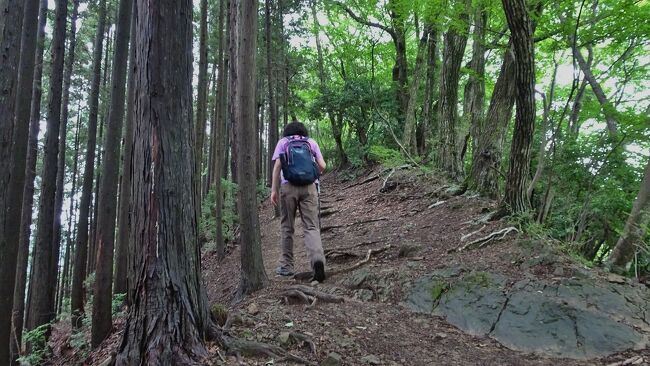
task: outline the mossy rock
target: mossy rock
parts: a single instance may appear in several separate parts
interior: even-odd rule
[[[226,307],[224,305],[220,304],[213,304],[211,308],[211,314],[213,318],[217,323],[220,326],[224,326],[228,318],[228,311]]]

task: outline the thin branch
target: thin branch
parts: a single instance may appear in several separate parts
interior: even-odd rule
[[[374,22],[364,19],[357,15],[348,7],[342,3],[338,1],[332,1],[332,3],[336,4],[347,13],[349,14],[351,18],[357,22],[365,25],[370,27],[374,27],[382,30],[390,34],[393,39],[397,38],[396,32],[392,29],[382,24]]]

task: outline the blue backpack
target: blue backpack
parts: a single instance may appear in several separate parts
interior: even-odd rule
[[[313,184],[319,177],[319,171],[314,159],[310,144],[307,138],[300,136],[288,137],[289,141],[285,153],[280,155],[283,175],[286,180],[292,184],[299,186],[303,186]]]

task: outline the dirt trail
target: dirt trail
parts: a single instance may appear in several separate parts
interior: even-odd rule
[[[524,277],[519,264],[532,255],[529,250],[515,243],[513,235],[482,249],[458,252],[453,249],[504,227],[502,222],[488,224],[477,222],[495,203],[474,197],[450,197],[443,182],[399,170],[386,179],[390,172],[377,170],[355,180],[342,181],[339,176],[329,175],[324,180],[322,198],[322,234],[325,251],[329,253],[327,271],[344,273],[329,276],[325,283],[316,285],[316,290],[346,298],[344,303],[327,303],[319,301],[314,305],[285,303],[283,293],[298,281],[275,276],[274,271],[279,253],[279,224],[267,202],[261,209],[262,237],[265,266],[270,278],[269,286],[238,304],[231,305],[238,282],[239,253],[236,247],[220,266],[212,255],[206,254],[203,267],[211,303],[225,304],[231,313],[240,313],[243,321],[233,326],[232,332],[240,337],[281,345],[292,353],[317,363],[323,362],[332,353],[339,354],[342,365],[580,365],[606,364],[627,359],[637,354],[629,353],[594,361],[580,361],[548,358],[509,350],[490,338],[470,336],[448,324],[441,318],[412,312],[401,304],[414,280],[437,268],[454,265],[501,274],[515,281]],[[550,267],[541,263],[532,267],[527,275],[549,278],[558,275],[558,267],[563,269],[561,275],[568,276],[578,269],[567,258]],[[296,271],[308,271],[308,261],[304,252],[300,226],[296,233]],[[305,334],[314,341],[315,353],[304,344],[290,336],[291,331]],[[364,260],[370,250],[378,252],[356,270],[346,271]],[[245,364],[264,364],[271,359],[243,359]],[[471,238],[461,241],[462,236],[475,233]],[[226,363],[236,362],[231,357]]]

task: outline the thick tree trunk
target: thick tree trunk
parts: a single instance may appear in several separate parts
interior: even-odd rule
[[[407,50],[405,18],[398,10],[393,8],[397,6],[394,0],[389,0],[388,7],[389,7],[392,26],[394,33],[393,40],[395,48],[395,64],[393,72],[393,80],[397,82],[396,89],[396,97],[400,111],[399,118],[404,119],[407,113],[410,98],[409,94],[408,75],[408,67]]]
[[[132,15],[130,27],[130,36],[131,44],[129,52],[129,62],[126,115],[123,142],[122,175],[120,186],[118,217],[118,233],[116,243],[115,266],[115,274],[113,292],[116,294],[125,294],[133,284],[132,279],[128,278],[128,264],[131,259],[130,253],[132,252],[129,247],[129,234],[131,218],[131,185],[132,173],[133,130],[134,120],[133,112],[135,99],[135,37],[136,27],[135,20],[137,16],[136,11],[136,4],[134,1],[132,11]]]
[[[461,179],[462,173],[462,167],[459,154],[458,133],[458,113],[457,109],[460,74],[461,65],[467,42],[468,25],[463,29],[450,28],[444,36],[443,64],[441,73],[440,92],[440,98],[438,110],[439,135],[438,144],[438,153],[436,158],[437,166],[455,180]],[[468,6],[466,2],[465,9],[460,16],[464,23],[469,24],[467,10]]]
[[[267,166],[268,170],[266,183],[269,188],[271,186],[273,166],[274,166],[272,159],[273,155],[278,139],[278,111],[276,99],[274,78],[273,55],[274,54],[272,46],[272,21],[271,6],[272,0],[265,0],[265,31],[266,53],[267,84],[268,86],[269,112],[270,117],[269,121],[268,144],[268,157]]]
[[[35,67],[32,85],[30,105],[29,132],[27,146],[27,159],[25,171],[25,182],[23,191],[18,255],[13,303],[11,349],[12,357],[12,364],[17,365],[16,359],[20,354],[20,349],[22,345],[22,334],[24,322],[26,281],[31,230],[37,157],[38,153],[38,137],[40,126],[40,117],[42,89],[42,78],[45,35],[45,29],[47,18],[47,0],[40,0],[36,41],[35,62]]]
[[[257,23],[258,17],[257,0],[243,0],[236,23],[237,33],[240,47],[236,53],[231,53],[231,59],[236,60],[236,68],[235,81],[236,89],[235,117],[238,122],[236,126],[237,163],[238,191],[238,207],[241,229],[240,247],[241,251],[241,280],[238,292],[241,297],[264,287],[268,281],[264,267],[261,248],[260,229],[257,205],[255,170],[255,155],[253,149],[246,149],[245,146],[251,146],[255,143],[254,132],[256,107],[255,102]]]
[[[641,183],[639,191],[625,225],[623,232],[618,240],[616,245],[607,261],[608,266],[617,272],[626,272],[626,267],[633,259],[638,246],[643,245],[642,241],[650,216],[650,160],[645,168],[644,177]]]
[[[36,52],[36,32],[38,21],[39,2],[35,0],[4,3],[3,10],[5,19],[0,24],[0,45],[2,49],[0,53],[0,74],[4,80],[0,82],[1,97],[0,103],[9,103],[13,105],[0,107],[0,141],[2,146],[0,150],[0,174],[7,176],[0,178],[0,206],[3,211],[0,215],[0,280],[4,285],[0,290],[0,364],[8,364],[10,360],[11,312],[13,307],[19,243],[25,176],[27,148],[30,120],[30,111],[34,73],[34,60]],[[17,74],[9,74],[17,59],[19,51],[21,55],[17,67]],[[13,27],[22,23],[22,29]],[[18,18],[14,24],[10,17]],[[7,136],[11,136],[9,140],[3,140]]]
[[[496,82],[486,117],[479,129],[476,145],[473,155],[472,167],[467,182],[467,188],[478,192],[487,197],[496,198],[499,194],[500,167],[501,163],[506,130],[512,116],[516,90],[515,77],[516,68],[513,49],[510,42],[505,52],[500,72]]]
[[[504,203],[513,212],[526,212],[530,207],[530,203],[527,197],[526,192],[528,186],[531,152],[535,123],[535,70],[533,30],[533,26],[527,9],[525,0],[502,0],[503,4],[509,28],[510,28],[516,63],[516,85],[517,89],[516,102],[517,107],[515,121],[515,126],[511,148],[509,168],[506,181]]]
[[[78,225],[71,295],[71,301],[72,323],[74,327],[80,327],[84,309],[85,295],[83,285],[87,275],[87,264],[89,233],[89,223],[94,175],[97,134],[98,105],[101,76],[101,66],[103,51],[104,30],[106,18],[106,0],[100,0],[99,7],[98,22],[95,37],[93,54],[92,77],[89,101],[88,138],[86,148],[82,193],[80,200]]]
[[[47,126],[43,164],[42,182],[39,206],[39,215],[34,253],[33,266],[34,270],[33,279],[34,283],[31,301],[32,305],[27,323],[29,329],[33,329],[41,325],[49,323],[55,316],[54,310],[55,302],[53,290],[56,286],[56,281],[52,276],[53,270],[52,266],[54,262],[51,257],[54,252],[53,245],[56,185],[57,169],[57,159],[59,147],[59,140],[63,79],[67,10],[67,0],[57,0],[52,45],[52,58],[48,107]]]
[[[79,0],[74,0],[73,5],[67,55],[65,61],[63,83],[60,130],[59,140],[57,170],[55,202],[53,237],[52,250],[52,277],[58,284],[59,264],[59,257],[61,246],[62,229],[61,216],[65,191],[65,176],[67,145],[67,130],[69,114],[70,84],[74,65],[76,41],[76,21],[78,17],[78,12]],[[57,294],[53,294],[55,300]],[[58,312],[58,306],[55,307]],[[69,248],[66,251],[68,254]],[[54,291],[56,287],[52,289]]]
[[[137,101],[135,105],[135,139],[133,168],[132,197],[134,212],[130,238],[139,252],[136,261],[138,275],[135,294],[115,365],[143,365],[194,364],[208,354],[203,343],[210,323],[207,299],[202,282],[198,236],[198,219],[194,205],[195,194],[193,185],[195,152],[193,145],[195,132],[192,121],[192,41],[192,2],[188,0],[162,2],[153,8],[148,1],[139,0],[137,10],[136,62],[137,66],[136,79]]]
[[[111,81],[111,94],[104,146],[104,155],[98,200],[96,249],[97,253],[95,286],[94,290],[91,341],[93,347],[97,347],[110,334],[112,327],[112,287],[114,256],[114,245],[117,207],[117,193],[119,173],[120,151],[120,141],[124,116],[125,89],[132,6],[131,0],[120,0],[115,39],[116,38]]]

